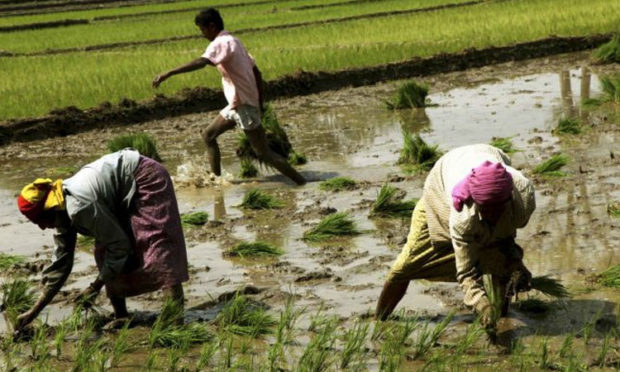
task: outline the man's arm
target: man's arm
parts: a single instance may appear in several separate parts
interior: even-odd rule
[[[254,65],[253,69],[254,77],[256,82],[259,98],[259,108],[262,113],[264,111],[263,96],[263,82],[262,75],[260,71],[256,65]]]
[[[194,71],[203,68],[207,65],[212,64],[208,59],[201,57],[190,62],[173,69],[161,74],[157,75],[152,82],[152,87],[156,88],[164,81],[170,77],[174,75]]]

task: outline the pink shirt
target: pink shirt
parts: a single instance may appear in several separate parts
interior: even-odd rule
[[[229,33],[223,30],[217,36],[208,46],[202,57],[207,59],[217,67],[222,76],[222,84],[225,96],[230,106],[235,107],[245,104],[259,107],[259,95],[253,70],[255,62],[240,41]]]

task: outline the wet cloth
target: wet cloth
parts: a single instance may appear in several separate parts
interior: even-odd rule
[[[235,122],[240,129],[247,130],[253,130],[258,128],[261,124],[261,119],[260,112],[257,107],[248,105],[241,105],[235,108],[228,104],[220,113],[220,115],[227,120],[231,120]]]
[[[233,108],[245,104],[257,107],[259,106],[259,94],[254,73],[255,61],[249,54],[241,41],[223,29],[208,46],[202,57],[207,59],[218,68],[222,76],[222,84],[225,96],[229,104]]]
[[[434,249],[442,252],[448,250],[454,253],[457,279],[465,293],[465,303],[473,307],[485,294],[481,281],[480,261],[489,254],[487,247],[492,247],[499,242],[515,238],[517,229],[525,226],[535,208],[534,189],[532,183],[517,170],[510,166],[510,159],[500,150],[487,144],[480,144],[460,147],[450,151],[441,157],[430,172],[425,182],[422,197],[425,208],[429,239]],[[506,202],[501,215],[495,225],[491,225],[481,218],[478,206],[470,199],[464,202],[461,212],[453,207],[452,190],[474,168],[486,161],[502,164],[511,175],[513,182],[511,199]]]

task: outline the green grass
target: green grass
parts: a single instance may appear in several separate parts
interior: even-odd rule
[[[303,233],[303,239],[309,241],[321,241],[340,236],[349,236],[356,235],[360,233],[353,221],[345,211],[331,214],[324,218],[313,228]]]
[[[617,74],[606,76],[602,76],[600,79],[601,85],[605,96],[604,100],[617,103],[620,102],[620,73],[615,73]]]
[[[620,202],[614,202],[616,201],[609,203],[607,206],[607,213],[612,217],[616,218],[620,218]]]
[[[214,321],[218,327],[229,333],[240,335],[246,335],[256,337],[265,334],[269,334],[273,332],[272,327],[278,323],[267,313],[264,307],[255,304],[249,301],[247,297],[241,295],[237,295],[221,310]]]
[[[370,66],[445,53],[453,53],[469,48],[480,48],[505,45],[542,38],[552,34],[561,36],[590,35],[613,32],[620,20],[620,5],[606,0],[593,0],[586,3],[578,0],[526,0],[507,2],[492,2],[481,5],[417,14],[408,14],[310,26],[286,30],[263,31],[241,35],[241,39],[255,58],[266,80],[300,71],[338,70],[356,67]],[[81,108],[92,107],[104,101],[118,102],[123,97],[140,100],[153,96],[155,92],[150,86],[150,82],[156,74],[200,56],[206,46],[206,41],[197,39],[140,47],[119,49],[107,52],[76,53],[32,58],[0,58],[0,69],[5,77],[0,88],[0,94],[3,104],[0,108],[0,119],[41,115],[56,107],[74,105]],[[206,71],[176,76],[165,83],[159,91],[168,94],[179,92],[182,88],[200,85],[220,89],[220,75],[212,68]],[[11,49],[8,43],[27,46],[34,40],[43,39],[27,33],[12,33],[0,42],[4,49]],[[160,29],[168,36],[180,34],[162,24],[151,28],[154,20],[150,19],[147,27],[135,27],[141,38],[145,30]],[[72,27],[71,35],[52,35],[44,30],[45,40],[63,40],[67,36],[83,39],[81,29]],[[96,31],[96,35],[123,34],[116,24],[107,32]],[[30,49],[41,50],[49,46],[37,46]],[[73,70],[65,66],[81,66]],[[190,20],[188,28],[195,27]],[[273,22],[269,17],[264,22]],[[230,29],[238,28],[231,24]]]
[[[184,345],[201,344],[208,342],[213,339],[213,335],[206,324],[194,322],[177,326],[172,326],[158,329],[154,327],[151,331],[150,340],[153,346],[168,348],[179,348]]]
[[[319,189],[326,191],[332,191],[336,192],[344,190],[354,190],[357,186],[357,182],[351,178],[345,177],[335,177],[330,179],[323,181],[319,184]]]
[[[30,309],[34,305],[35,299],[34,293],[32,291],[30,283],[28,281],[21,279],[16,279],[9,282],[2,284],[2,309],[5,313],[6,317],[12,326],[14,325],[18,315]]]
[[[563,298],[570,297],[570,294],[567,289],[559,280],[551,278],[547,275],[543,276],[533,277],[530,282],[531,288],[539,291],[546,295],[557,298]]]
[[[115,152],[129,147],[135,149],[142,155],[150,158],[159,162],[162,161],[157,151],[157,147],[155,139],[146,133],[136,133],[134,134],[128,134],[115,137],[108,142],[107,147],[109,152]]]
[[[25,257],[20,255],[13,255],[2,253],[0,253],[0,269],[5,270],[12,268],[15,265],[20,264],[25,262]]]
[[[293,151],[289,154],[288,161],[291,165],[303,165],[307,163],[308,161],[306,155],[302,153],[298,153],[294,151]]]
[[[186,213],[181,215],[181,221],[183,225],[198,226],[203,225],[208,222],[209,214],[203,211],[196,212]]]
[[[239,177],[244,178],[250,178],[257,177],[259,173],[258,169],[256,167],[253,162],[250,158],[242,158],[240,164],[240,166]]]
[[[559,120],[558,125],[555,129],[555,133],[566,134],[577,134],[581,133],[580,125],[581,126],[579,121],[575,119],[571,118],[564,118]]]
[[[511,138],[501,137],[494,137],[491,142],[490,145],[495,147],[503,151],[504,153],[509,154],[515,153],[517,151],[513,146],[513,144]]]
[[[600,46],[594,53],[594,57],[597,62],[602,63],[620,63],[620,35],[615,35],[609,42]]]
[[[398,189],[386,184],[381,188],[377,198],[371,208],[371,216],[384,217],[410,217],[417,202],[417,200],[411,200],[403,201],[403,196],[398,194]]]
[[[403,131],[403,147],[400,154],[399,163],[406,166],[412,166],[417,170],[430,170],[441,155],[437,145],[433,146],[428,145],[417,133],[414,138],[410,133]]]
[[[226,251],[225,250],[225,255],[230,256],[236,256],[244,258],[253,257],[270,257],[282,255],[284,252],[279,248],[271,244],[264,242],[259,241],[255,242],[242,242],[238,244]]]
[[[615,265],[598,275],[598,280],[603,286],[615,288],[620,288],[620,265]]]
[[[559,170],[568,163],[569,157],[563,154],[558,154],[551,157],[551,158],[543,162],[537,166],[533,169],[533,173],[542,175],[553,176],[564,176],[567,174]]]
[[[427,85],[419,84],[413,81],[409,82],[405,83],[398,88],[391,101],[386,101],[387,109],[394,110],[413,108],[421,108],[426,106],[426,98],[428,94],[429,88]]]
[[[277,198],[258,189],[255,188],[250,190],[245,194],[241,204],[240,205],[241,208],[258,210],[261,209],[269,209],[280,208],[284,206],[283,202]]]

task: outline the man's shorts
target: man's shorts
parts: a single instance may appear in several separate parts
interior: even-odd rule
[[[258,128],[261,124],[261,120],[260,113],[258,108],[254,106],[244,104],[234,108],[229,105],[220,111],[220,115],[227,120],[231,120],[235,122],[240,129],[247,130],[253,130]]]

